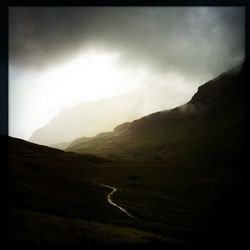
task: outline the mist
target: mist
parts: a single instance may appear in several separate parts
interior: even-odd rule
[[[59,114],[89,102],[100,103],[105,99],[110,101],[112,110],[98,109],[88,110],[88,117],[94,116],[90,127],[83,115],[79,119],[82,136],[92,136],[98,133],[111,130],[121,122],[126,122],[157,111],[173,108],[189,101],[200,85],[238,64],[244,60],[245,48],[245,9],[241,7],[9,7],[9,131],[12,136],[28,139],[37,129],[46,125]],[[111,113],[100,120],[96,118],[96,112]],[[60,137],[72,130],[69,125],[69,130],[61,132]],[[77,135],[71,135],[70,140]],[[62,124],[67,121],[59,120]]]

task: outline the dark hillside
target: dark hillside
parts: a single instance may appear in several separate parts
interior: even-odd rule
[[[105,136],[97,136],[88,141],[78,143],[74,142],[68,147],[67,151],[71,151],[79,153],[93,153],[109,157],[133,159],[160,159],[164,160],[177,159],[213,161],[232,165],[239,161],[243,155],[245,124],[245,63],[242,67],[228,71],[199,87],[197,92],[188,103],[175,109],[158,112],[134,121],[120,125],[111,133],[109,133]]]

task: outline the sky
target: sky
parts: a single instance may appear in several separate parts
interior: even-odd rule
[[[140,104],[139,117],[153,112],[176,107],[188,101],[197,90],[200,85],[242,62],[245,54],[245,7],[9,7],[9,132],[11,136],[28,139],[35,130],[45,125],[61,111],[87,101],[96,101],[128,93],[128,103],[131,93],[138,93],[138,100],[140,95],[146,96]]]

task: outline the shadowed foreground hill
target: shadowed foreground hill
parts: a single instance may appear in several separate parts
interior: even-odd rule
[[[8,227],[10,243],[58,244],[115,243],[163,243],[167,246],[183,244],[205,246],[222,244],[222,246],[235,244],[239,246],[244,243],[242,224],[245,214],[243,203],[244,197],[243,174],[240,168],[226,168],[219,165],[206,162],[165,161],[112,161],[93,155],[78,155],[74,153],[68,153],[16,139],[10,137],[9,142],[9,220]],[[126,209],[137,218],[132,219],[107,202],[106,197],[110,190],[94,183],[103,183],[114,187],[118,190],[112,198],[113,201]]]
[[[190,101],[186,104],[171,110],[161,111],[131,122],[125,123],[115,128],[113,132],[105,133],[99,135],[87,141],[80,138],[72,143],[66,150],[81,153],[94,153],[100,155],[118,158],[137,159],[181,160],[189,160],[223,162],[230,164],[234,164],[243,156],[245,121],[245,66],[243,63],[242,67],[235,68],[202,85]]]
[[[30,143],[19,139],[9,137],[9,243],[61,244],[65,243],[69,244],[84,243],[137,243],[164,242],[170,244],[179,242],[172,237],[163,237],[154,233],[124,225],[126,221],[123,214],[109,205],[105,198],[109,191],[101,186],[98,186],[92,182],[93,179],[97,180],[102,168],[109,168],[115,165],[113,162],[98,156],[88,154],[84,155],[78,155],[74,153],[68,153],[55,149]]]

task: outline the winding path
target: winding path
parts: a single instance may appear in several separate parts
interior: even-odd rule
[[[108,188],[112,190],[107,196],[107,200],[110,204],[114,206],[124,213],[129,217],[135,219],[135,217],[127,211],[127,210],[116,204],[111,200],[111,196],[118,190],[116,188],[111,186],[100,183],[96,183],[94,180],[93,183],[101,185]]]

